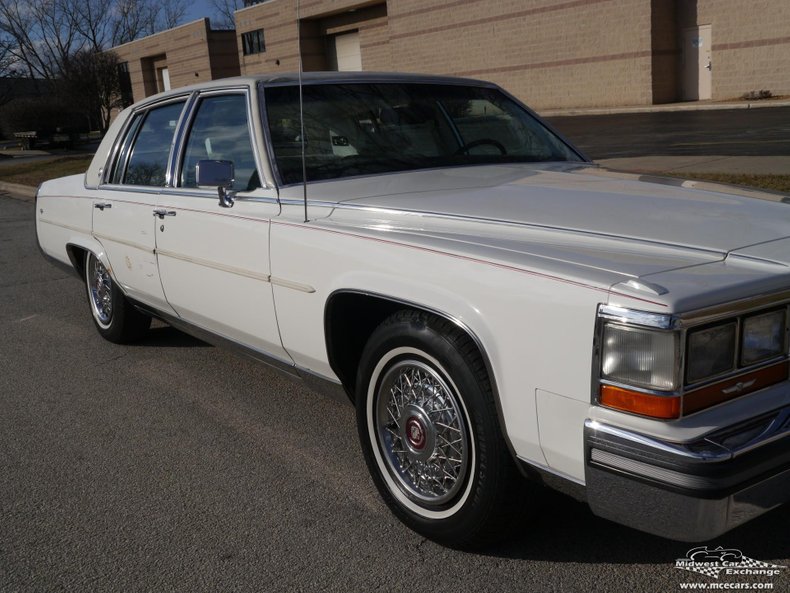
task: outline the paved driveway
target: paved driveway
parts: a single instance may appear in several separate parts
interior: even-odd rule
[[[593,159],[663,155],[674,156],[714,155],[735,156],[771,156],[790,155],[790,107],[702,111],[687,111],[587,116],[553,117],[547,120]]]
[[[534,515],[518,525],[518,538],[484,553],[464,553],[437,546],[404,528],[379,501],[362,462],[351,407],[314,394],[275,375],[268,368],[204,344],[159,324],[140,345],[121,347],[103,341],[92,328],[80,281],[43,261],[33,241],[33,204],[0,197],[0,564],[0,592],[87,591],[127,592],[332,591],[343,593],[381,591],[517,592],[678,591],[680,582],[711,582],[709,578],[673,568],[675,558],[684,556],[690,545],[658,539],[593,517],[585,505],[555,494],[523,500]],[[787,530],[790,507],[774,512],[713,542],[755,558],[790,565]],[[777,591],[790,588],[790,573],[773,578]]]

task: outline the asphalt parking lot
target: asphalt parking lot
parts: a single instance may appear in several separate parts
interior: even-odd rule
[[[710,155],[741,156],[763,156],[790,155],[790,107],[749,109],[680,111],[645,113],[626,113],[606,115],[584,115],[546,118],[551,124],[592,159],[662,155],[667,156]]]
[[[586,506],[560,495],[539,494],[523,502],[535,511],[514,540],[478,554],[439,547],[404,528],[379,500],[362,462],[351,407],[314,394],[274,374],[266,367],[196,341],[160,324],[142,344],[123,347],[103,341],[92,327],[80,280],[46,263],[34,245],[33,204],[0,195],[0,592],[79,591],[310,591],[476,591],[678,591],[682,582],[713,582],[710,578],[674,568],[674,562],[693,545],[662,540],[593,517]],[[777,577],[751,580],[772,583],[775,591],[790,590],[790,507],[785,506],[712,542],[759,560],[789,566]]]

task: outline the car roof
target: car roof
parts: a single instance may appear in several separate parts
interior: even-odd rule
[[[341,83],[397,83],[446,84],[497,87],[492,83],[476,79],[447,76],[393,72],[305,72],[301,74],[301,80],[303,85]],[[272,73],[253,76],[242,76],[218,79],[178,88],[148,97],[138,102],[135,106],[161,100],[173,96],[183,95],[193,91],[220,88],[245,87],[253,88],[260,84],[264,86],[287,86],[299,84],[300,75],[296,71],[286,73]]]

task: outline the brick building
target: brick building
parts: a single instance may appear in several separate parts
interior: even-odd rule
[[[497,82],[537,109],[651,104],[684,100],[737,98],[750,91],[765,89],[776,95],[790,93],[790,2],[783,0],[625,0],[300,0],[298,22],[296,0],[246,0],[249,5],[236,12],[237,71],[249,75],[297,70],[300,48],[305,70],[357,70],[404,71],[477,77]],[[139,71],[147,67],[145,95],[156,88],[161,57],[166,54],[172,87],[223,74],[209,65],[212,51],[228,51],[229,41],[219,50],[212,50],[209,25],[198,22],[116,48],[121,55],[125,48],[135,48],[128,62],[136,100],[142,97]],[[192,48],[195,35],[204,37]]]
[[[125,102],[129,103],[168,89],[214,79],[240,75],[235,30],[211,30],[209,18],[205,18],[112,48],[121,62],[123,92],[127,95]]]

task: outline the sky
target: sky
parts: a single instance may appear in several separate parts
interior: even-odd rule
[[[215,12],[213,7],[210,3],[210,0],[189,0],[187,10],[182,23],[187,23],[205,17],[212,18]]]

